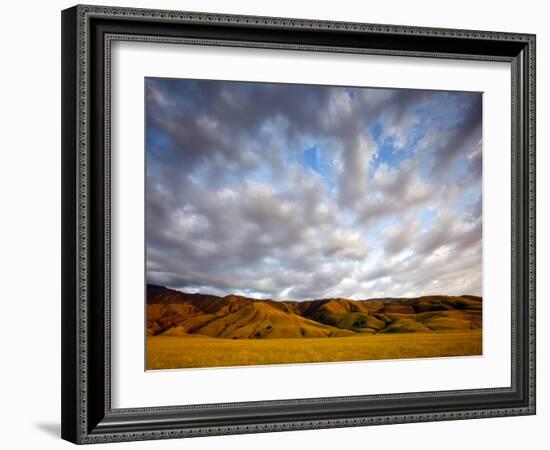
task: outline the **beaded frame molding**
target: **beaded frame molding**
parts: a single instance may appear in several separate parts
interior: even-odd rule
[[[280,18],[227,15],[78,5],[62,12],[62,437],[77,444],[230,434],[492,417],[535,414],[535,35],[523,34]],[[512,106],[511,129],[512,167],[511,254],[512,296],[511,386],[498,388],[217,404],[121,409],[111,408],[110,297],[110,88],[111,44],[116,40],[182,44],[250,47],[255,48],[369,54],[508,62],[511,66]]]

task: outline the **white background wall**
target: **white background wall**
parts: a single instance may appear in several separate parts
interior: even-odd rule
[[[46,2],[10,2],[2,6],[0,109],[1,113],[0,204],[0,299],[3,314],[0,323],[0,442],[3,448],[67,448],[71,445],[59,439],[60,353],[60,10],[73,5],[71,1],[54,0]],[[534,0],[486,2],[463,0],[459,2],[388,0],[382,2],[334,1],[329,2],[286,0],[264,2],[249,0],[158,0],[112,0],[105,3],[112,5],[324,19],[537,33],[538,43],[538,164],[538,324],[538,416],[311,431],[203,438],[199,439],[118,444],[118,448],[174,448],[183,446],[188,449],[231,448],[247,449],[360,447],[425,449],[542,448],[546,439],[545,427],[550,423],[550,392],[546,383],[550,358],[546,343],[550,338],[550,331],[544,327],[550,310],[549,260],[544,253],[549,250],[550,216],[544,194],[550,187],[550,179],[544,172],[550,165],[547,149],[550,145],[546,124],[550,121],[550,92],[546,80],[550,78],[548,11],[544,10],[544,2]]]

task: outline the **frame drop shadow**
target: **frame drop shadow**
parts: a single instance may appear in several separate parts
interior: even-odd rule
[[[51,437],[60,438],[61,436],[61,427],[60,423],[56,422],[55,423],[51,422],[49,423],[37,423],[36,422],[35,427],[40,430],[44,433],[50,435]]]

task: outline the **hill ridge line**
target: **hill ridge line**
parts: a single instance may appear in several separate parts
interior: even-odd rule
[[[155,285],[147,285],[147,335],[184,336],[198,334],[216,338],[237,339],[261,339],[313,337],[332,337],[353,336],[359,334],[432,332],[481,329],[482,323],[482,297],[464,295],[460,296],[435,295],[403,299],[377,299],[359,300],[336,298],[296,301],[257,299],[236,295],[220,296],[186,293]]]
[[[453,298],[460,297],[469,298],[475,300],[482,301],[482,297],[471,294],[458,294],[454,295],[446,294],[435,294],[412,297],[372,297],[361,299],[354,299],[346,297],[331,297],[312,299],[299,300],[285,299],[262,298],[260,299],[239,294],[228,294],[224,296],[215,295],[215,294],[194,293],[182,291],[175,289],[169,288],[165,286],[153,284],[147,284],[147,289],[161,289],[178,294],[193,296],[215,297],[221,299],[227,299],[231,297],[245,299],[256,302],[298,303],[311,302],[326,302],[334,300],[344,300],[354,302],[359,302],[378,301],[382,302],[403,301],[412,301],[416,300],[436,297],[439,298]]]

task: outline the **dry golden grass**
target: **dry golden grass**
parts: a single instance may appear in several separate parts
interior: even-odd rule
[[[215,338],[199,335],[187,335],[178,337],[164,336],[147,336],[147,369],[164,369],[214,367],[322,362],[334,362],[368,360],[482,355],[482,335],[480,330],[462,331],[401,333],[395,334],[363,334],[346,337],[322,338],[245,339],[227,339]]]

